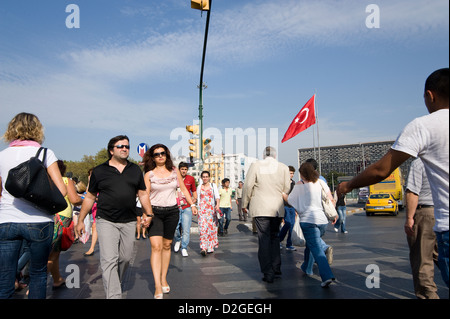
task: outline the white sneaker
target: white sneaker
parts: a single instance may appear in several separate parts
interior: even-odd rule
[[[328,287],[332,282],[333,280],[331,279],[329,279],[321,283],[321,287],[324,288]]]
[[[174,252],[176,252],[176,254],[179,250],[181,245],[181,241],[179,241],[175,243],[174,246]]]
[[[188,255],[187,250],[186,249],[182,249],[181,252],[183,257],[187,257]]]

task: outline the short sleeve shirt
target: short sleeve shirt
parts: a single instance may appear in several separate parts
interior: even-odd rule
[[[320,224],[328,224],[328,220],[323,212],[322,199],[321,195],[323,187],[326,193],[330,191],[328,185],[320,179],[315,183],[310,182],[303,184],[301,182],[297,183],[288,197],[288,201],[295,209],[299,213],[300,221],[305,223]]]
[[[220,202],[219,206],[224,208],[228,208],[231,207],[231,200],[232,190],[233,189],[229,188],[227,190],[224,188],[222,188],[219,190]]]
[[[392,149],[406,153],[414,157],[418,157],[422,160],[430,185],[435,208],[434,210],[436,223],[434,227],[435,231],[441,232],[449,230],[449,109],[441,109],[428,115],[417,118],[408,124],[400,134],[392,147]]]
[[[136,197],[138,190],[146,190],[142,170],[135,164],[129,161],[121,174],[115,167],[109,165],[109,160],[93,169],[89,185],[89,192],[93,194],[98,194],[97,209],[97,218],[103,218],[111,222],[123,223],[136,221]]]
[[[406,189],[419,196],[418,197],[418,204],[423,205],[433,205],[433,201],[430,186],[424,169],[423,164],[419,158],[417,158],[411,163],[408,176],[406,185]]]
[[[184,179],[184,183],[188,191],[189,191],[191,195],[191,197],[193,193],[196,192],[196,187],[195,180],[192,176],[188,175],[186,175]],[[186,209],[186,208],[190,207],[189,203],[188,205],[183,206],[182,209]]]

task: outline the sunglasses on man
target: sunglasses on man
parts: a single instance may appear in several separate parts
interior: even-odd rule
[[[123,149],[124,148],[128,150],[130,149],[130,146],[128,145],[115,145],[114,147],[118,148],[119,149]]]

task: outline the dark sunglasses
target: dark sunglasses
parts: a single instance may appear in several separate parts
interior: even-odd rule
[[[161,156],[166,156],[166,152],[164,150],[163,152],[155,153],[153,153],[153,157],[161,157],[159,156],[163,157]]]
[[[121,149],[125,148],[129,150],[130,148],[130,146],[128,145],[116,145],[113,147],[117,147],[115,148]]]

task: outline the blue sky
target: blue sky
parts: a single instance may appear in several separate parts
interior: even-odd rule
[[[204,93],[204,127],[225,136],[226,128],[255,132],[261,129],[277,128],[280,160],[289,165],[297,165],[297,148],[313,147],[312,127],[281,145],[281,139],[296,114],[312,95],[316,94],[321,146],[392,140],[410,120],[427,112],[423,102],[423,87],[426,77],[436,69],[449,66],[449,2],[440,0],[349,1],[323,0],[312,1],[290,0],[283,1],[255,0],[213,0],[204,80],[208,86]],[[0,128],[2,134],[13,115],[23,111],[37,114],[46,128],[45,145],[53,149],[60,159],[80,160],[83,155],[92,155],[105,146],[111,137],[121,134],[129,135],[132,146],[131,156],[137,160],[136,144],[144,142],[150,145],[160,142],[172,147],[183,145],[182,153],[187,155],[184,128],[198,117],[198,86],[206,15],[190,8],[190,0],[70,0],[1,0],[0,7]],[[80,12],[80,28],[67,29],[65,8],[72,3],[78,5]],[[376,4],[380,10],[380,28],[367,28],[366,19],[371,13],[365,12],[368,4]],[[255,144],[247,143],[244,151],[254,155]],[[221,153],[224,143],[215,142],[215,151]],[[0,150],[7,146],[2,142]]]

